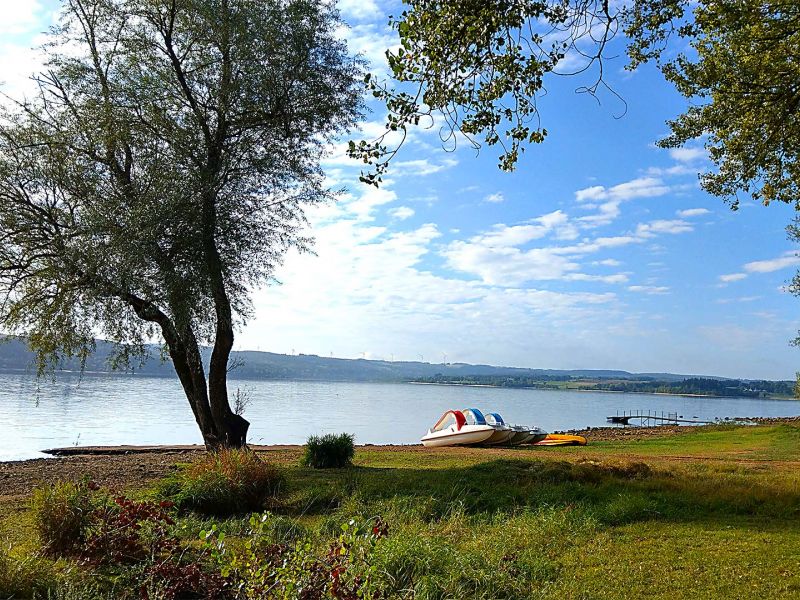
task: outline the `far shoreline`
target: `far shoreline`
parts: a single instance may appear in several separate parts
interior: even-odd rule
[[[551,392],[579,392],[659,396],[669,396],[703,398],[715,398],[786,401],[795,401],[799,399],[788,396],[771,396],[761,397],[730,395],[720,395],[698,394],[671,392],[645,392],[637,391],[605,390],[585,388],[554,388],[523,386],[502,386],[487,384],[478,384],[447,382],[435,382],[409,381],[404,383],[416,385],[445,386],[501,389],[518,390],[527,390]]]

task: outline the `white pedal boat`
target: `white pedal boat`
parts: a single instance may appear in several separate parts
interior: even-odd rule
[[[526,444],[534,444],[545,439],[549,433],[536,426],[529,428],[529,434],[526,440],[521,443]]]
[[[437,423],[421,439],[422,444],[427,447],[435,447],[480,444],[490,438],[497,430],[483,422],[483,424],[478,423],[468,424],[465,416],[462,412],[450,410],[444,413]]]
[[[498,442],[506,445],[513,446],[524,444],[533,444],[545,439],[547,435],[547,432],[537,427],[530,427],[518,425],[507,425],[498,413],[488,413],[485,418],[488,425],[505,428],[508,432],[506,438]],[[492,443],[494,437],[489,439],[486,443]]]
[[[514,429],[507,425],[498,413],[487,413],[484,418],[485,423],[489,425],[495,429],[494,434],[483,443],[486,445],[493,445],[508,444],[515,433]],[[467,413],[469,412],[476,413],[481,413],[476,409],[466,409],[463,411],[469,424],[470,419]]]
[[[513,446],[520,445],[527,442],[527,441],[531,436],[531,432],[530,428],[524,426],[518,425],[512,425],[513,434],[508,443]]]

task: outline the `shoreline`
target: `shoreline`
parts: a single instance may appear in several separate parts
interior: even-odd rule
[[[589,442],[612,441],[618,439],[665,437],[692,431],[698,428],[730,427],[744,425],[755,426],[759,425],[800,424],[800,415],[786,417],[732,417],[729,421],[692,425],[678,425],[669,423],[651,426],[607,426],[589,427],[555,431],[550,433],[562,433],[585,436]],[[76,456],[112,456],[138,454],[176,454],[205,452],[205,448],[202,444],[164,445],[108,445],[74,446],[45,449],[40,451],[54,458]],[[399,443],[376,444],[374,443],[356,444],[356,448],[398,451],[425,448],[419,441],[405,444]],[[305,444],[249,444],[248,447],[256,452],[290,451],[303,448]],[[36,458],[17,461],[0,461],[0,465],[11,463],[45,460],[47,458]]]
[[[36,486],[57,481],[90,479],[110,489],[119,491],[146,486],[176,471],[182,463],[189,463],[205,455],[205,447],[188,445],[158,446],[70,447],[70,455],[14,461],[0,462],[0,501],[24,502]],[[583,460],[606,456],[609,443],[621,445],[624,454],[635,450],[635,442],[663,438],[676,438],[705,429],[727,430],[736,429],[737,425],[723,423],[703,426],[606,427],[588,428],[571,432],[587,437],[588,445],[580,447],[549,447],[523,446],[511,448],[448,447],[426,448],[420,444],[398,445],[358,445],[356,455],[362,452],[366,460],[373,462],[402,460],[413,464],[420,461],[447,459],[460,460],[540,459]],[[302,445],[257,445],[252,448],[272,463],[285,465],[297,464],[302,454]],[[800,417],[750,419],[757,425],[771,426],[783,424],[800,427]]]
[[[586,388],[568,388],[517,386],[502,386],[487,384],[478,384],[447,382],[435,382],[407,381],[406,384],[421,385],[482,388],[520,390],[527,390],[561,392],[572,392],[622,394],[657,396],[670,396],[696,398],[723,399],[739,399],[785,401],[795,401],[799,399],[788,396],[773,396],[763,397],[741,396],[734,395],[728,396],[671,392],[654,392],[632,391],[598,389]]]

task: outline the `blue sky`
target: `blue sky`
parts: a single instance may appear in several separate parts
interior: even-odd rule
[[[597,102],[574,91],[580,82],[567,77],[551,82],[539,104],[544,126],[551,132],[544,144],[529,148],[512,175],[496,170],[497,154],[491,147],[477,153],[462,143],[454,153],[442,150],[436,129],[414,131],[379,190],[357,183],[359,167],[345,158],[342,145],[334,148],[324,165],[331,185],[349,188],[338,203],[309,211],[317,255],[289,255],[277,275],[282,284],[254,292],[255,317],[238,333],[237,348],[351,357],[501,364],[537,368],[612,368],[758,378],[792,378],[800,363],[800,351],[788,345],[799,327],[798,300],[782,290],[800,262],[784,231],[794,214],[789,206],[759,206],[744,198],[737,213],[699,189],[697,174],[710,167],[700,146],[671,151],[655,148],[654,142],[668,132],[665,122],[685,109],[685,103],[650,66],[627,74],[623,57],[607,62],[607,79],[628,106],[606,93]],[[0,78],[11,95],[25,91],[24,76],[36,69],[35,46],[57,3],[43,0],[18,0],[4,9],[5,20],[0,26]],[[397,42],[386,24],[388,14],[399,12],[397,5],[373,0],[345,0],[339,5],[351,28],[346,35],[353,49],[364,53],[378,73],[383,70],[383,51]],[[379,132],[383,111],[376,105],[360,129],[367,137]]]

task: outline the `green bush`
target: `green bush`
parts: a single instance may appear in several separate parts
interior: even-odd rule
[[[208,454],[200,461],[189,465],[166,480],[161,487],[161,494],[168,497],[181,509],[188,509],[211,515],[226,515],[257,511],[267,508],[275,500],[282,488],[283,478],[275,466],[259,457],[254,451],[243,449],[231,449]]]
[[[285,600],[334,598],[345,599],[398,597],[381,595],[372,583],[374,573],[370,563],[370,557],[375,547],[388,533],[385,523],[378,517],[359,523],[352,519],[339,527],[339,535],[334,539],[314,541],[305,537],[304,531],[293,541],[286,537],[283,542],[274,542],[287,522],[268,513],[250,516],[250,527],[244,539],[233,543],[214,525],[208,530],[200,531],[204,551],[218,567],[219,572],[239,594],[236,598]]]
[[[33,490],[32,509],[34,520],[43,548],[47,553],[55,555],[68,554],[77,551],[85,541],[94,508],[89,483],[59,482]]]
[[[355,453],[354,438],[352,434],[344,433],[340,434],[328,434],[321,436],[309,436],[302,461],[302,465],[317,468],[343,468],[351,465]]]

